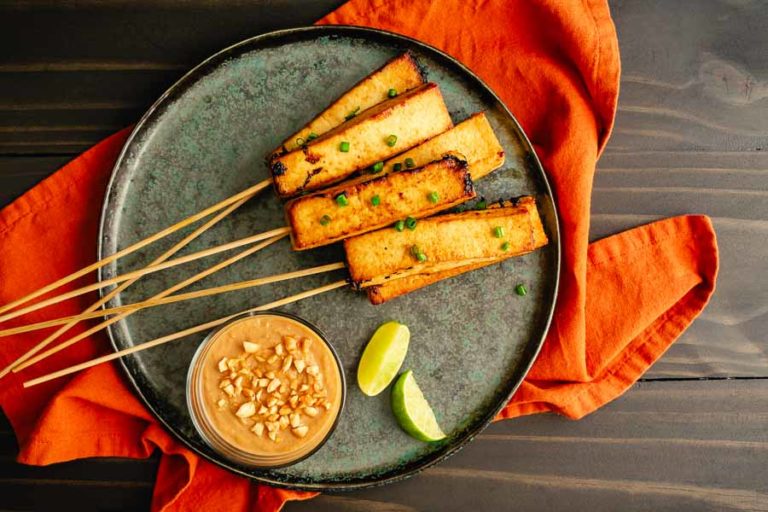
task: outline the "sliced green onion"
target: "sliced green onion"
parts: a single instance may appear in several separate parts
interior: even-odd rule
[[[307,140],[310,141],[315,139],[319,137],[319,135],[314,132],[310,132],[307,137]]]
[[[417,245],[413,245],[411,248],[411,254],[418,260],[416,261],[422,262],[422,263],[427,261],[427,257],[420,249]]]
[[[476,203],[475,209],[480,210],[485,210],[487,207],[487,202],[484,198],[482,199]]]
[[[319,223],[323,226],[327,226],[331,221],[332,220],[331,217],[327,215],[323,215],[319,220]]]
[[[378,195],[374,195],[371,199],[371,204],[374,206],[378,206],[380,203],[380,196]]]
[[[398,94],[396,89],[392,88],[390,88],[387,93],[387,95],[389,98],[393,98],[397,96]]]
[[[405,160],[405,164],[406,168],[413,168],[415,165],[415,163],[413,159],[411,158],[406,158]]]
[[[386,144],[390,147],[394,147],[396,145],[397,141],[397,136],[393,134],[388,136],[385,140]]]
[[[408,217],[407,217],[405,221],[405,225],[409,230],[413,230],[415,229],[417,224],[417,220],[410,216]]]
[[[520,296],[525,296],[527,293],[526,286],[525,288],[524,284],[520,283],[515,288],[515,292]]]
[[[342,141],[339,146],[339,150],[342,152],[349,152],[350,148],[350,143],[346,141]]]
[[[344,192],[335,197],[336,202],[338,206],[343,207],[347,206],[349,203],[348,199]]]
[[[400,163],[395,163],[393,166],[393,171],[395,172],[399,172],[402,168],[402,164]]]
[[[357,115],[360,110],[360,108],[359,106],[352,111],[346,116],[345,115],[345,120],[348,120],[346,121],[353,119]]]
[[[510,247],[510,243],[508,242],[504,242],[501,246],[501,250],[506,252],[509,251]]]
[[[377,162],[371,166],[371,173],[375,174],[380,172],[383,170],[384,164],[383,162]]]
[[[295,142],[296,142],[297,146],[303,146],[306,144],[306,140],[302,138],[297,138]]]
[[[504,236],[504,232],[503,227],[499,226],[496,226],[493,231],[494,236],[497,238],[503,238]]]
[[[428,198],[431,203],[436,204],[438,203],[439,199],[439,194],[435,191],[433,191],[428,194]]]
[[[393,226],[396,231],[401,232],[403,231],[405,224],[403,220],[399,220],[395,222]]]

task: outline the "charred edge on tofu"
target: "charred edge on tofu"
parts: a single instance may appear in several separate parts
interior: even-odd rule
[[[305,156],[305,160],[310,163],[313,164],[317,163],[321,158],[320,155],[311,152],[309,148],[305,145],[306,146],[302,146],[302,152],[303,152]]]
[[[453,155],[448,155],[429,163],[431,164],[448,160],[453,162],[457,169],[464,170],[468,170],[468,166],[467,162]],[[464,178],[464,188],[465,192],[471,194],[474,190],[474,188],[470,173],[468,171]],[[340,189],[330,193],[325,193],[321,192],[313,194],[321,197],[334,198],[338,195],[348,193],[348,189]],[[397,173],[399,175],[411,174],[421,172],[428,163],[424,166],[404,170]],[[367,185],[380,180],[384,180],[390,178],[390,174],[385,174],[362,183]],[[312,170],[308,175],[302,188],[305,187],[313,175],[319,173],[322,167]],[[404,196],[402,191],[399,193],[400,197]],[[358,183],[353,186],[362,184]]]
[[[276,161],[271,164],[270,168],[273,175],[274,176],[279,176],[283,175],[286,171],[287,169],[284,163],[280,162],[281,161]]]
[[[311,170],[307,175],[302,185],[298,188],[297,192],[301,194],[308,185],[313,177],[322,172],[323,168],[322,166]]]

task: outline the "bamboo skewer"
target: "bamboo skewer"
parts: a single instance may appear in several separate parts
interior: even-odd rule
[[[83,294],[114,284],[170,268],[216,254],[278,236],[284,236],[290,232],[290,228],[284,227],[264,232],[181,257],[154,265],[149,266],[89,285],[77,289],[33,304],[0,316],[0,322],[3,322]]]
[[[23,387],[27,388],[101,364],[131,354],[161,345],[180,338],[216,327],[239,315],[254,312],[265,311],[279,307],[307,298],[321,294],[347,285],[347,280],[341,280],[263,305],[183,330],[176,333],[161,337],[154,340],[82,363],[24,382]]]
[[[4,313],[16,308],[16,307],[68,283],[104,266],[120,258],[136,251],[222,209],[243,199],[250,198],[266,188],[272,183],[271,179],[267,179],[199,212],[132,245],[60,279],[7,304],[0,306],[0,313]]]
[[[142,308],[136,306],[106,320],[78,335],[34,357],[34,353],[45,347],[39,345],[28,353],[33,352],[25,361],[18,361],[13,368],[14,373],[33,365],[107,327],[129,316]],[[288,235],[281,235],[270,239],[237,254],[183,281],[172,286],[148,299],[149,300],[161,299],[196,282],[253,254],[282,239]],[[74,321],[66,325],[72,325],[77,322]]]
[[[249,200],[249,196],[240,200],[227,207],[161,255],[151,262],[149,266],[155,265],[164,262],[173,255],[230,214]],[[57,330],[24,354],[4,368],[0,373],[0,379],[6,375],[17,366],[23,363],[38,352],[50,344],[79,322],[73,321],[57,329]],[[135,277],[121,284],[88,307],[84,312],[89,312],[94,311],[110,300],[118,294],[136,282],[140,277]]]
[[[80,321],[124,312],[135,308],[142,309],[214,295],[304,277],[346,268],[345,263],[337,262],[301,270],[259,278],[229,284],[171,296],[153,300],[149,300],[88,313],[56,319],[8,329],[0,331],[0,337],[37,330],[64,324],[75,320]]]

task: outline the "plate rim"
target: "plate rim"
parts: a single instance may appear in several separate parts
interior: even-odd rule
[[[110,213],[109,206],[119,169],[134,141],[140,134],[152,115],[161,108],[169,97],[198,75],[213,61],[225,62],[228,56],[240,48],[295,34],[316,32],[318,37],[332,35],[361,37],[365,39],[386,38],[417,47],[426,53],[435,54],[458,68],[476,83],[482,90],[499,104],[528,148],[540,181],[551,203],[551,236],[557,244],[554,257],[555,275],[543,326],[532,353],[520,367],[521,373],[516,382],[502,390],[507,391],[503,400],[479,419],[474,427],[466,431],[463,437],[441,450],[418,459],[404,470],[397,469],[383,473],[383,477],[369,478],[363,481],[345,482],[336,481],[307,483],[276,480],[265,475],[253,475],[201,451],[177,433],[176,429],[160,415],[145,394],[129,368],[125,359],[119,358],[120,367],[143,403],[157,420],[181,443],[200,457],[240,476],[272,486],[291,490],[327,492],[356,490],[381,486],[400,481],[415,475],[445,460],[467,445],[486,428],[507,404],[524,380],[540,353],[552,322],[559,292],[562,253],[560,220],[556,198],[535,148],[517,119],[504,102],[479,76],[458,60],[440,49],[413,38],[381,29],[349,25],[312,25],[270,31],[242,40],[215,52],[187,71],[162,93],[143,114],[124,143],[112,168],[105,192],[100,215],[97,245],[97,260],[104,257],[104,237]],[[107,330],[111,346],[116,351],[120,349],[114,334],[114,325],[109,325]],[[97,270],[97,281],[103,281],[107,265]],[[101,288],[100,298],[108,293],[108,288]]]

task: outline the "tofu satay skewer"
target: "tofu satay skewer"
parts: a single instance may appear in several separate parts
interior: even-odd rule
[[[271,160],[287,153],[324,134],[342,124],[355,114],[366,110],[386,100],[413,89],[426,83],[423,72],[411,54],[407,52],[395,57],[387,62],[383,66],[367,76],[331,104],[324,110],[298,131],[285,139],[281,145],[269,156]]]
[[[110,361],[182,338],[195,333],[212,329],[243,313],[268,310],[347,286],[350,282],[347,278],[261,306],[205,323],[126,349],[104,356],[25,382],[23,387],[30,387]],[[486,212],[466,212],[471,214],[452,214],[448,220],[440,219],[424,230],[446,234],[445,225],[458,222],[461,226],[452,233],[456,236],[471,231],[464,222],[464,218],[471,218],[481,232],[485,231],[488,226],[487,221],[500,222],[504,218],[489,210]],[[531,251],[533,245],[546,243],[546,234],[542,240],[535,227],[537,223],[536,219],[528,219],[527,228],[528,232],[509,237],[509,247],[505,247],[503,255],[491,255],[497,262],[507,258],[506,253],[517,254]],[[521,209],[528,216],[539,217],[534,203],[531,209],[531,201],[525,201],[525,206],[521,208],[514,206],[505,206],[501,208],[517,219],[518,223],[515,228],[527,225],[521,221]],[[347,255],[351,266],[360,265],[361,268],[350,271],[358,275],[370,269],[371,259],[353,252]],[[372,254],[379,254],[381,247],[369,247]],[[483,244],[489,252],[493,251],[492,244]],[[416,253],[410,253],[419,263],[423,263]],[[447,253],[435,251],[435,256],[440,256]],[[394,282],[408,279],[412,277],[397,278]],[[400,249],[405,249],[407,244],[399,243]],[[491,236],[498,238],[495,228]],[[480,238],[486,237],[489,233],[481,233]],[[520,246],[512,247],[513,241]],[[391,260],[384,265],[393,265]],[[379,282],[375,278],[368,282]],[[425,225],[434,219],[424,221]],[[475,250],[472,254],[479,254]],[[361,245],[358,250],[366,245]]]
[[[420,217],[446,209],[476,196],[466,164],[452,157],[447,157],[442,160],[405,172],[388,174],[355,186],[343,187],[333,192],[325,192],[300,198],[285,205],[290,227],[278,228],[131,272],[82,287],[10,312],[0,316],[0,323],[83,294],[111,285],[163,270],[228,250],[254,243],[291,232],[295,247],[302,249],[330,244],[340,239],[373,230],[409,216]],[[383,199],[378,207],[374,207],[370,202],[374,195]],[[339,203],[341,194],[348,203],[343,205]],[[438,193],[437,197],[429,196],[433,192]],[[331,221],[325,222],[327,216]]]
[[[438,88],[435,84],[429,84],[417,93],[412,90],[392,99],[380,98],[386,105],[374,105],[335,129],[337,134],[354,134],[361,141],[371,138],[355,145],[355,149],[348,151],[350,158],[339,159],[328,151],[328,140],[336,136],[329,132],[325,138],[318,138],[272,162],[271,168],[276,179],[275,185],[281,197],[288,197],[303,192],[316,190],[327,184],[327,180],[303,178],[301,184],[290,190],[284,190],[283,182],[294,176],[294,170],[301,170],[314,159],[314,155],[324,151],[327,156],[323,161],[326,165],[334,164],[333,180],[340,181],[369,164],[366,158],[385,159],[413,146],[451,127],[452,123]],[[271,177],[256,184],[134,244],[11,302],[0,306],[0,314],[9,311],[145,247],[177,231],[244,199],[252,198],[274,182]],[[398,145],[390,146],[385,139],[376,135],[382,130],[389,130],[393,122],[408,123],[420,112],[426,115],[418,124],[418,129],[408,131]],[[362,104],[370,104],[375,100],[371,96],[376,89],[359,84],[345,96],[349,102],[358,101]],[[291,173],[285,176],[278,170],[290,163]],[[413,77],[405,79],[402,83],[415,85]],[[309,172],[314,178],[318,167],[313,167]],[[330,116],[325,121],[330,122],[336,117]],[[372,150],[367,153],[363,150],[369,146]],[[328,173],[318,171],[322,177]],[[339,146],[334,152],[341,152]]]
[[[383,286],[415,276],[435,275],[461,267],[488,264],[529,251],[546,244],[546,235],[538,232],[541,224],[533,199],[520,202],[525,206],[510,205],[502,208],[442,215],[419,221],[412,231],[406,228],[402,233],[390,227],[345,242],[346,262],[341,262],[180,294],[151,299],[137,303],[12,328],[0,331],[0,337],[49,327],[76,320],[84,320],[199,298],[342,269],[348,269],[350,283],[357,289]]]

